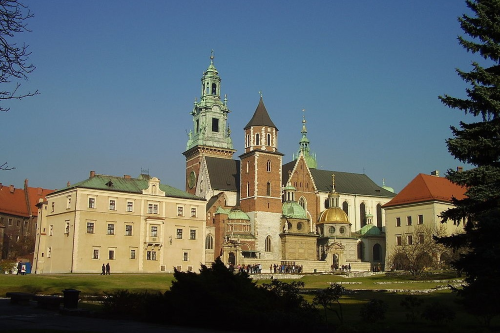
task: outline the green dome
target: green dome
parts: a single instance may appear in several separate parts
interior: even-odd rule
[[[366,225],[360,229],[359,234],[369,236],[377,236],[381,235],[381,233],[380,229],[372,224],[367,224],[369,225]]]
[[[244,212],[238,209],[233,209],[229,212],[228,217],[228,219],[231,220],[250,220],[249,216]]]
[[[307,215],[304,209],[301,205],[296,202],[284,202],[282,206],[282,213],[284,217],[290,218],[307,219]]]

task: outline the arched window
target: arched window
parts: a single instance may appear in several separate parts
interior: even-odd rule
[[[249,173],[249,161],[247,161],[246,166],[246,173]]]
[[[360,223],[360,227],[362,227],[366,225],[366,211],[365,204],[364,202],[360,204],[360,219],[361,219]]]
[[[373,247],[373,261],[380,261],[381,259],[381,255],[382,249],[380,244],[375,244]]]
[[[301,207],[302,205],[302,209],[303,207],[305,211],[306,209],[306,201],[304,197],[302,197],[298,200],[300,201],[298,202]]]
[[[270,146],[271,146],[271,134],[267,134],[267,145]]]
[[[214,242],[213,238],[211,234],[210,234],[206,236],[205,247],[205,249],[209,250],[213,250],[214,246]]]
[[[270,252],[272,251],[271,242],[271,237],[269,236],[267,236],[265,240],[265,252]]]
[[[348,209],[348,205],[347,201],[344,201],[342,205],[342,208],[344,212],[345,212],[348,217],[349,215]]]
[[[267,182],[266,189],[266,194],[267,196],[271,196],[271,183],[269,182]]]
[[[255,145],[258,145],[256,146],[260,145],[260,135],[257,133],[255,136]]]
[[[247,133],[245,143],[245,147],[249,147],[250,145],[250,135],[248,134]]]
[[[217,93],[217,86],[214,82],[212,85],[212,95],[216,95]]]
[[[376,223],[377,227],[382,228],[382,210],[380,202],[378,205],[377,203],[376,209],[377,213],[376,214],[377,221]]]

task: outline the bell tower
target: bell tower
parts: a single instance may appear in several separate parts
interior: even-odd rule
[[[250,218],[256,238],[256,249],[260,254],[260,258],[277,260],[281,259],[280,227],[282,211],[282,154],[277,150],[278,136],[278,130],[269,116],[261,95],[259,103],[252,118],[245,127],[245,153],[240,156],[240,205],[242,210],[247,213]]]
[[[226,159],[232,159],[234,153],[233,144],[230,135],[230,129],[228,123],[228,115],[230,111],[227,105],[227,95],[221,101],[221,79],[217,70],[214,65],[213,49],[210,58],[210,65],[203,74],[201,80],[201,96],[199,101],[195,99],[193,110],[191,112],[193,124],[193,128],[189,131],[186,150],[183,154],[186,158],[186,191],[195,195],[198,181],[201,163],[204,156],[209,156]]]

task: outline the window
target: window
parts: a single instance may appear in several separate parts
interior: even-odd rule
[[[269,159],[267,162],[266,168],[267,172],[271,172],[271,162]]]
[[[348,217],[349,215],[349,206],[347,201],[344,201],[342,205],[342,208],[344,212],[345,212]]]
[[[151,260],[151,251],[147,251],[146,254],[146,260]]]
[[[107,234],[110,235],[114,235],[115,233],[115,225],[110,223],[107,226]]]
[[[49,225],[49,236],[53,236],[53,225]]]
[[[109,210],[113,210],[112,211],[116,210],[116,201],[114,199],[110,199],[109,202]]]
[[[127,212],[133,212],[133,202],[131,201],[127,201]]]
[[[401,221],[400,217],[396,217],[396,227],[401,227]]]
[[[255,136],[255,145],[260,145],[260,136],[261,135],[257,134]]]
[[[149,204],[148,205],[148,214],[158,214],[158,204],[151,203]]]
[[[188,252],[184,252],[183,255],[183,261],[188,261],[189,259],[189,257]]]
[[[297,230],[302,230],[303,226],[303,223],[302,222],[298,222],[297,225]]]
[[[13,219],[11,218],[9,218],[8,221],[9,226],[12,226],[13,224]]]
[[[183,231],[182,229],[177,229],[177,239],[182,239],[182,235]]]
[[[250,136],[248,133],[246,136],[246,142],[245,140],[246,146],[247,147],[251,146],[250,145]],[[247,174],[248,172],[248,167],[247,169]]]
[[[267,196],[271,196],[271,183],[269,182],[267,182],[266,189],[266,194]]]
[[[65,234],[69,234],[70,228],[70,223],[67,219],[65,222]]]
[[[401,235],[396,235],[396,244],[397,246],[401,246],[402,244],[402,240]]]
[[[177,214],[178,216],[182,216],[184,215],[183,211],[183,207],[182,206],[178,206],[177,209],[178,210]]]
[[[271,134],[267,134],[267,145],[270,146],[271,146]]]
[[[147,251],[147,258],[145,259],[155,261],[157,260],[157,252],[155,251]]]
[[[55,204],[53,201],[51,204],[51,212],[54,212],[55,208]]]
[[[190,230],[190,238],[191,240],[195,240],[196,238],[196,230]]]
[[[95,207],[95,198],[88,198],[88,208],[90,208],[94,209]]]
[[[204,249],[213,250],[214,246],[214,243],[213,236],[209,234],[209,235],[206,236],[205,247],[206,248]]]
[[[212,132],[219,132],[219,119],[216,118],[212,118]]]
[[[410,226],[412,225],[412,217],[411,216],[407,216],[407,225]]]
[[[329,226],[329,232],[330,234],[334,234],[335,232],[335,227],[331,226],[330,228]]]
[[[423,233],[420,233],[418,236],[419,240],[419,244],[424,244],[425,242],[425,237]]]
[[[151,237],[157,237],[158,233],[158,226],[151,226]]]
[[[67,209],[70,209],[71,207],[71,196],[67,196]]]
[[[136,259],[136,251],[135,249],[131,249],[130,252],[130,259]]]
[[[115,258],[115,251],[114,249],[110,249],[109,251],[108,249],[108,259],[110,260],[114,260]]]
[[[195,217],[197,216],[197,212],[196,208],[191,208],[191,217]]]
[[[251,196],[250,195],[250,184],[251,183],[247,182],[247,187],[246,185],[247,191],[247,197]]]
[[[93,249],[93,259],[99,259],[99,249]]]
[[[272,247],[271,238],[270,236],[267,236],[265,240],[265,252],[270,252],[272,251]]]
[[[133,231],[132,225],[125,225],[125,236],[132,236],[132,229]]]
[[[423,215],[418,215],[418,219],[417,223],[419,224],[423,224],[424,223],[424,219]]]
[[[413,245],[413,239],[412,235],[407,235],[407,244],[409,245]]]
[[[87,222],[87,233],[92,234],[94,233],[94,222]]]
[[[47,258],[51,258],[51,247],[48,247],[47,250]]]
[[[217,87],[216,83],[212,83],[212,95],[216,95],[217,93]]]
[[[340,226],[339,232],[342,234],[346,233],[344,232],[346,231],[344,226],[342,226],[341,228]]]

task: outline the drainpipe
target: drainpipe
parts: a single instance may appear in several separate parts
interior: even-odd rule
[[[70,274],[71,273],[73,273],[75,256],[75,245],[76,231],[76,227],[77,209],[78,197],[78,193],[75,189],[75,211],[73,225],[73,238],[71,264]]]

